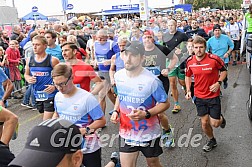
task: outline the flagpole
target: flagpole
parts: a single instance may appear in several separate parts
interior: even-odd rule
[[[131,2],[131,0],[129,0],[128,8],[127,19],[127,25],[129,22],[129,10]]]

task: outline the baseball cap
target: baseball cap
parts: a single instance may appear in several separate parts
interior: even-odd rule
[[[155,37],[154,36],[154,32],[151,30],[145,30],[143,34],[143,35],[147,35]]]
[[[68,121],[58,118],[60,119],[49,119],[44,121],[35,127],[30,131],[24,148],[21,152],[9,165],[28,167],[54,167],[58,165],[66,154],[76,153],[75,152],[81,149],[83,138],[78,127]]]
[[[216,29],[220,29],[221,31],[221,28],[219,24],[215,24],[213,27],[213,31]]]
[[[136,54],[144,55],[145,51],[143,44],[137,41],[133,41],[127,45],[125,49],[126,53],[128,51],[132,53],[138,55]]]
[[[149,23],[154,23],[155,21],[153,18],[149,20]]]

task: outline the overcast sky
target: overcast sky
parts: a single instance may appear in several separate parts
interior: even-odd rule
[[[22,17],[32,11],[32,6],[37,6],[38,8],[38,12],[39,12],[47,16],[54,15],[59,15],[63,14],[62,9],[61,0],[15,0],[15,6],[17,7],[18,11],[18,17]],[[72,11],[73,12],[74,10],[79,11],[83,11],[83,13],[94,12],[98,12],[102,10],[108,10],[112,8],[112,5],[122,5],[129,4],[130,0],[95,0],[95,2],[91,0],[68,0],[69,4],[73,4],[74,8]],[[148,1],[149,7],[160,7],[170,5],[172,0],[150,0]],[[140,3],[139,2],[139,0],[131,0],[131,5],[132,4]],[[7,5],[12,5],[11,0],[6,0]],[[179,0],[174,0],[175,4]]]

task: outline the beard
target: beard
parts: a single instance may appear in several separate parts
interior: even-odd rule
[[[205,52],[198,52],[196,55],[197,57],[202,58],[205,54]]]

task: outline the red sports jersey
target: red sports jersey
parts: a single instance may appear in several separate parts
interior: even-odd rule
[[[219,96],[220,92],[220,88],[217,92],[210,92],[210,86],[214,84],[218,81],[219,77],[219,73],[221,68],[224,67],[224,63],[218,56],[207,53],[206,52],[206,56],[200,61],[197,61],[196,57],[195,55],[188,59],[187,62],[186,76],[190,78],[193,74],[195,79],[194,92],[196,97],[206,99],[213,98]]]
[[[84,62],[79,60],[77,64],[76,65],[72,65],[72,68],[74,76],[74,81],[73,79],[74,84],[75,84],[81,88],[89,92],[90,90],[90,83],[91,79],[95,78],[97,76],[93,68],[88,64]]]

